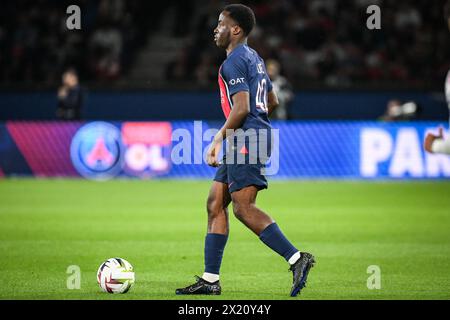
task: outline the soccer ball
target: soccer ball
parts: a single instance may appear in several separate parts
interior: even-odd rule
[[[135,279],[135,274],[134,274],[132,265],[124,259],[120,258],[111,258],[106,261],[100,265],[97,274],[97,280],[102,290],[109,293],[127,293],[134,283]]]

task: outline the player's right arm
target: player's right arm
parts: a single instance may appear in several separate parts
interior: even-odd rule
[[[268,106],[268,116],[270,116],[274,110],[278,107],[279,103],[278,97],[277,96],[274,90],[272,90],[268,92],[268,102],[267,100]]]

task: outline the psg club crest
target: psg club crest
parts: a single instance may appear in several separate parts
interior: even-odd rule
[[[75,135],[72,141],[70,150],[71,154],[71,158],[75,168],[83,177],[92,179],[103,180],[112,178],[121,172],[124,152],[120,129],[113,125],[105,122],[92,122],[80,128]]]

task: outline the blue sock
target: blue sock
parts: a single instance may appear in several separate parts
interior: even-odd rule
[[[283,234],[276,223],[272,223],[267,227],[263,230],[259,236],[260,240],[273,250],[283,257],[288,261],[290,257],[298,251],[287,239]]]
[[[229,235],[216,234],[212,233],[208,233],[205,238],[204,256],[205,268],[205,272],[219,275],[219,272],[222,260],[224,249]]]

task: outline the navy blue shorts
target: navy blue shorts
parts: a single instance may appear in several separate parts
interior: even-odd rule
[[[219,182],[223,183],[228,185],[229,192],[231,193],[252,185],[258,188],[258,190],[266,189],[268,187],[268,183],[265,177],[261,172],[261,169],[265,166],[262,164],[226,164],[224,163],[219,166],[215,176],[213,180]]]
[[[246,140],[245,142],[241,143],[235,142],[235,146],[227,152],[222,161],[222,163],[218,168],[215,176],[213,180],[222,183],[227,184],[230,193],[234,192],[249,186],[255,186],[260,190],[268,188],[268,183],[266,178],[264,172],[271,150],[270,145],[268,148],[269,154],[265,158],[255,151],[259,150],[256,145]],[[227,159],[231,159],[231,158],[235,160],[227,163]],[[243,147],[245,144],[245,152]]]

